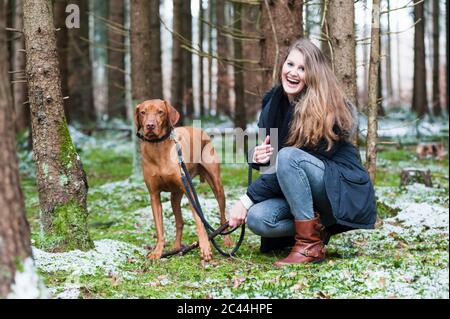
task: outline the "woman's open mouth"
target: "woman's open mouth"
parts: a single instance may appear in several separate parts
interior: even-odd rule
[[[289,87],[294,88],[295,88],[299,85],[300,81],[299,80],[289,79],[291,78],[286,78],[286,81]]]

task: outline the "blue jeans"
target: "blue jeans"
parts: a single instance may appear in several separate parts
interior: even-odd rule
[[[314,211],[318,209],[321,213],[326,210],[330,210],[323,179],[325,167],[323,162],[317,158],[302,150],[294,147],[285,147],[279,151],[276,164],[276,171],[277,179],[284,196],[284,198],[272,198],[256,204],[249,209],[247,217],[247,226],[256,234],[265,237],[274,237],[293,236],[295,233],[294,220],[309,220],[314,218]]]

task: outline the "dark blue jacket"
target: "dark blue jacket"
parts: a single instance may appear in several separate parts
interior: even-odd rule
[[[372,183],[368,174],[361,162],[359,151],[348,141],[344,139],[334,143],[332,148],[327,152],[325,142],[319,144],[314,150],[303,148],[302,149],[323,161],[325,166],[324,178],[324,182],[331,212],[320,217],[325,226],[330,227],[336,224],[344,227],[350,229],[358,228],[369,229],[373,228],[376,220],[376,207],[374,189]],[[259,178],[248,187],[247,194],[255,204],[270,198],[283,196],[275,174],[262,174]],[[261,128],[267,128],[266,124],[269,118],[275,110],[269,108],[271,98],[270,93],[263,99],[263,106],[258,125]],[[261,165],[253,164],[254,168],[258,169]],[[283,125],[283,123],[276,123],[271,126]],[[250,151],[249,158],[252,155]],[[279,146],[280,150],[283,145]]]

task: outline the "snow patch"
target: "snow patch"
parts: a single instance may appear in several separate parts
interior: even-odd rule
[[[38,276],[32,257],[29,257],[23,261],[23,271],[16,270],[15,279],[13,284],[11,288],[11,291],[7,298],[10,299],[38,299],[42,298],[44,299],[49,297],[49,293]]]
[[[107,274],[115,274],[119,273],[120,265],[127,261],[128,258],[138,254],[145,255],[146,250],[130,244],[114,240],[105,239],[94,242],[95,248],[85,252],[77,250],[61,253],[49,253],[33,247],[33,251],[36,261],[36,265],[39,270],[49,273],[60,271],[70,272],[73,276],[80,275],[93,275],[98,271],[102,271]]]

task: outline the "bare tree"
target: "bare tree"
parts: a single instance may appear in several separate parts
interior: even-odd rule
[[[25,54],[23,51],[25,47],[23,34],[17,32],[12,43],[12,62],[13,78],[18,81],[13,84],[13,92],[15,115],[16,132],[19,132],[30,126],[30,116],[29,103],[27,103],[27,88],[26,84],[23,80],[25,72]],[[16,30],[23,30],[23,21],[22,0],[16,0],[14,10],[14,23],[13,25]]]
[[[201,56],[199,56],[199,103],[200,115],[202,118],[205,114],[204,95],[204,58]],[[204,15],[205,11],[203,7],[203,1],[201,0],[199,2],[199,20],[198,24],[199,28],[199,50],[203,52],[204,30],[204,22],[205,18]]]
[[[150,58],[150,63],[151,77],[150,75],[152,90],[152,98],[163,98],[163,79],[161,50],[161,39],[160,20],[160,16],[159,12],[160,8],[160,0],[150,0],[150,41],[151,45]]]
[[[263,70],[263,91],[265,92],[276,83],[276,72],[281,58],[292,43],[303,35],[303,25],[302,16],[303,0],[294,1],[284,0],[274,1],[264,0],[260,2],[262,7],[261,20],[261,31],[263,38],[261,42],[261,66]]]
[[[212,95],[213,95],[212,88],[212,80],[213,74],[212,70],[213,62],[212,56],[213,52],[213,28],[212,26],[215,22],[214,18],[215,16],[215,0],[208,0],[208,19],[210,24],[208,28],[208,115],[210,115],[212,110],[212,102],[213,104]]]
[[[420,0],[414,0],[414,19],[416,23],[415,25],[414,40],[414,77],[413,88],[412,111],[416,112],[418,116],[422,117],[428,113],[427,99],[426,80],[425,46],[424,39],[425,32],[424,31],[425,27],[424,10],[423,2]]]
[[[238,38],[234,38],[234,57],[237,61],[234,66],[234,88],[236,100],[234,119],[234,126],[245,130],[247,125],[247,120],[244,99],[244,86],[243,67],[243,63],[238,60],[242,60],[242,41]],[[242,30],[242,4],[237,2],[233,3],[234,14],[233,19],[233,27],[235,32],[238,32]]]
[[[126,118],[125,96],[124,53],[124,16],[124,0],[110,0],[109,5],[108,20],[107,24],[108,30],[108,91],[108,117],[110,118],[119,117]]]
[[[231,115],[231,108],[229,100],[229,94],[230,80],[228,74],[227,68],[227,64],[224,60],[229,56],[228,50],[227,39],[223,31],[225,24],[225,0],[216,0],[215,3],[216,8],[217,52],[218,56],[219,56],[217,69],[217,113],[226,114],[229,116]]]
[[[189,119],[193,118],[194,109],[193,92],[193,60],[192,53],[188,50],[183,49],[183,54],[183,63],[185,75],[184,88],[184,103],[186,107],[186,115]],[[183,0],[183,13],[182,17],[184,26],[181,33],[187,43],[190,44],[192,43],[192,21],[191,4],[191,0]]]
[[[377,125],[378,104],[377,102],[378,70],[378,65],[380,62],[380,43],[379,39],[380,35],[380,0],[373,0],[372,5],[371,41],[370,54],[369,79],[368,86],[369,84],[368,95],[368,121],[367,136],[366,159],[366,167],[369,173],[372,182],[375,182],[376,174],[376,165],[377,149],[376,151],[378,123]]]
[[[242,15],[241,19],[242,35],[242,40],[243,60],[248,62],[243,62],[244,72],[243,70],[244,92],[244,101],[246,113],[248,119],[255,118],[257,113],[260,111],[262,98],[265,92],[262,89],[262,73],[259,68],[260,51],[255,49],[261,39],[259,31],[259,25],[254,22],[258,21],[260,16],[260,9],[259,5],[250,4],[246,4],[242,4]]]
[[[386,85],[387,95],[389,98],[391,102],[393,97],[392,76],[392,70],[391,63],[392,59],[391,54],[392,54],[391,45],[391,34],[390,13],[390,0],[386,0],[387,8],[387,21],[386,42]]]
[[[6,298],[10,292],[13,284],[17,268],[25,260],[31,256],[31,247],[29,226],[25,216],[25,208],[23,196],[20,187],[19,172],[17,163],[15,134],[14,123],[12,117],[13,102],[9,83],[7,42],[5,33],[6,21],[5,6],[3,1],[0,4],[0,148],[3,152],[0,152],[0,185],[0,267],[0,298]]]
[[[333,49],[332,58],[332,65],[335,73],[343,86],[343,90],[350,101],[357,106],[356,64],[356,56],[355,51],[356,45],[354,19],[354,3],[350,1],[331,1],[329,4],[327,21],[329,33],[329,40]]]
[[[184,124],[183,97],[183,93],[185,77],[183,62],[183,50],[181,46],[181,40],[180,35],[182,34],[183,22],[183,0],[173,0],[173,33],[172,37],[173,41],[172,52],[172,65],[171,88],[171,100],[172,104],[180,114],[179,124],[182,125]]]
[[[88,187],[85,173],[83,169],[81,160],[73,144],[64,115],[60,75],[56,45],[56,36],[53,22],[51,2],[44,0],[23,1],[24,19],[24,32],[27,55],[26,70],[31,108],[33,137],[33,157],[36,167],[36,177],[41,213],[40,217],[43,233],[40,240],[40,245],[45,249],[53,251],[57,250],[84,249],[90,249],[93,245],[88,233],[86,200]]]
[[[67,4],[67,0],[55,0],[53,8],[54,12],[54,24],[56,29],[58,57],[59,61],[59,65],[61,80],[61,86],[63,97],[67,97],[69,93],[68,88],[68,32],[65,21],[66,17],[65,11]],[[68,107],[63,100],[64,106],[65,114],[67,122],[70,122],[70,115],[68,111]]]
[[[92,67],[91,62],[89,36],[89,17],[88,13],[89,9],[89,0],[75,0],[70,2],[80,7],[80,28],[76,28],[70,29],[68,33],[69,37],[68,64],[68,81],[69,99],[67,100],[68,110],[71,120],[74,120],[85,123],[96,121],[96,116],[93,99]]]
[[[439,56],[440,52],[439,46],[440,26],[440,19],[439,0],[433,0],[433,12],[432,10],[433,18],[433,59],[432,94],[432,110],[434,116],[442,116],[442,110],[440,100],[440,60]]]

